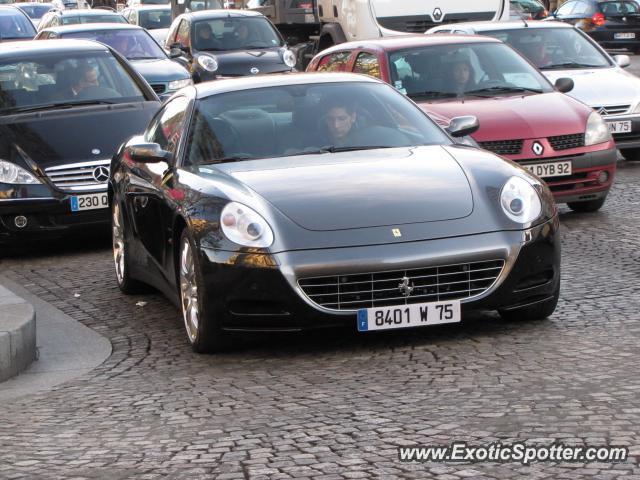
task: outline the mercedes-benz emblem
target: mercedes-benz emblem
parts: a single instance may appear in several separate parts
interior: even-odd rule
[[[414,289],[414,287],[410,282],[410,278],[406,276],[405,275],[402,279],[402,283],[399,284],[398,287],[403,296],[408,297],[410,296]]]
[[[94,155],[100,155],[101,151],[100,149],[96,148],[95,148],[91,150],[91,153]]]
[[[97,166],[93,171],[93,176],[96,181],[100,183],[103,183],[107,181],[109,177],[109,171],[108,167],[104,166]]]
[[[432,19],[437,22],[439,22],[443,19],[443,15],[442,10],[438,7],[436,8],[435,8],[432,14]]]
[[[539,156],[543,154],[544,152],[544,148],[541,143],[540,143],[536,141],[536,142],[533,143],[532,148],[533,152],[537,155]]]
[[[252,67],[250,70],[250,73],[255,75],[256,74],[257,74],[261,71],[256,67]]]

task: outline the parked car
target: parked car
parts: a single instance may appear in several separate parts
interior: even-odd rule
[[[629,0],[613,1],[591,0],[569,0],[552,13],[549,18],[569,23],[582,30],[604,47],[609,48],[626,48],[635,53],[640,53],[640,7],[635,1]]]
[[[206,10],[198,12],[182,14],[176,18],[172,24],[165,43],[167,53],[190,70],[196,83],[203,81],[229,77],[294,71],[296,60],[295,55],[287,47],[282,37],[269,20],[261,14],[249,11],[227,10]]]
[[[130,61],[132,65],[145,79],[163,100],[179,89],[192,84],[190,72],[180,65],[168,58],[166,54],[144,28],[128,24],[93,24],[81,24],[44,29],[39,32],[35,39],[39,40],[54,39],[82,39],[99,41],[111,47]]]
[[[540,70],[552,83],[561,78],[571,78],[574,82],[574,87],[568,94],[593,108],[605,119],[618,147],[626,158],[632,160],[640,160],[640,78],[622,69],[630,65],[630,59],[625,55],[610,56],[594,41],[579,29],[561,22],[529,22],[527,28],[520,22],[504,22],[499,24],[488,22],[474,22],[456,25],[460,33],[488,35],[499,39],[515,48]],[[427,33],[437,33],[437,29],[432,29]]]
[[[274,75],[204,83],[181,90],[165,104],[143,135],[132,138],[113,159],[110,184],[114,261],[118,286],[126,293],[135,292],[143,282],[159,289],[181,307],[188,338],[196,351],[215,351],[229,346],[231,332],[323,328],[342,325],[365,331],[457,322],[472,309],[496,309],[505,317],[519,320],[545,318],[555,310],[560,284],[560,248],[557,211],[550,190],[531,173],[486,151],[458,145],[412,102],[383,82],[362,76],[334,74],[312,75]],[[451,120],[450,135],[464,135],[478,127],[476,118],[468,116]]]
[[[84,9],[90,9],[90,4],[85,0],[51,0],[51,3],[53,3],[55,9],[61,10]]]
[[[120,145],[129,137],[143,130],[160,105],[157,97],[144,80],[125,60],[105,46],[95,42],[59,40],[55,41],[19,42],[0,46],[0,242],[18,242],[29,238],[36,239],[49,234],[58,234],[92,225],[108,225],[109,218],[106,192],[110,161]]]
[[[27,14],[36,28],[44,15],[49,11],[54,8],[53,3],[29,2],[22,2],[15,5]]]
[[[545,179],[558,201],[577,211],[594,211],[602,206],[613,181],[616,165],[616,148],[606,124],[599,114],[580,102],[555,90],[547,79],[513,49],[498,40],[486,37],[444,34],[400,37],[342,44],[327,50],[314,57],[307,71],[331,71],[340,70],[366,74],[383,79],[414,100],[427,112],[448,119],[467,114],[476,115],[480,121],[480,129],[471,136],[484,148],[505,156]],[[574,83],[569,79],[560,79],[555,83],[561,91],[569,91]]]
[[[54,9],[47,13],[41,20],[38,26],[38,32],[46,28],[68,25],[91,23],[127,23],[126,19],[118,13],[101,9],[85,10],[87,9],[60,10]]]
[[[540,20],[545,18],[550,14],[543,3],[538,0],[510,0],[511,14],[512,19]]]
[[[140,26],[146,29],[150,34],[160,45],[164,45],[172,21],[171,12],[171,7],[168,5],[138,5],[124,9],[121,13],[129,23]]]
[[[4,42],[20,40],[27,40],[34,37],[36,30],[27,14],[22,10],[12,5],[0,5],[0,43]]]

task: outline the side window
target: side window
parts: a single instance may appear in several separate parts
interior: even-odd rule
[[[60,18],[56,16],[55,16],[51,19],[50,26],[59,26],[60,24]]]
[[[358,55],[353,70],[354,73],[359,73],[368,75],[377,78],[381,78],[380,66],[378,60],[376,56],[367,52],[363,52]]]
[[[136,10],[132,10],[130,14],[129,21],[132,24],[138,25],[138,13]]]
[[[332,72],[337,71],[346,71],[348,66],[350,55],[351,57],[351,51],[340,51],[342,52],[337,52],[327,55],[320,60],[317,70],[320,71]]]
[[[185,47],[190,47],[190,26],[188,21],[183,19],[178,29],[176,37],[176,42],[181,43]]]
[[[170,152],[175,153],[184,127],[186,111],[190,100],[186,97],[181,96],[167,103],[156,117],[151,127],[145,135],[145,139],[150,142],[159,144],[161,148]]]
[[[577,2],[568,2],[559,7],[557,11],[557,15],[561,16],[570,15],[572,11],[576,3]]]
[[[165,46],[168,50],[172,44],[176,42],[176,36],[178,28],[178,23],[174,21],[171,25],[165,41]]]
[[[579,16],[586,15],[590,15],[590,11],[591,13],[593,9],[588,3],[584,2],[576,2],[575,7],[572,12],[572,15],[581,15]]]

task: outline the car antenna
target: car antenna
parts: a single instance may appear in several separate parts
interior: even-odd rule
[[[521,20],[523,21],[525,29],[526,28],[530,27],[529,26],[526,20],[524,15],[521,15]]]

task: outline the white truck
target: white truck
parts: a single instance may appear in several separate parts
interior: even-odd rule
[[[297,52],[299,67],[304,67],[310,58],[320,51],[333,45],[347,41],[369,39],[411,33],[424,33],[427,29],[446,23],[487,20],[509,20],[509,0],[245,0],[243,7],[262,12],[272,21],[285,37],[293,50]],[[236,8],[241,3],[236,0]]]

